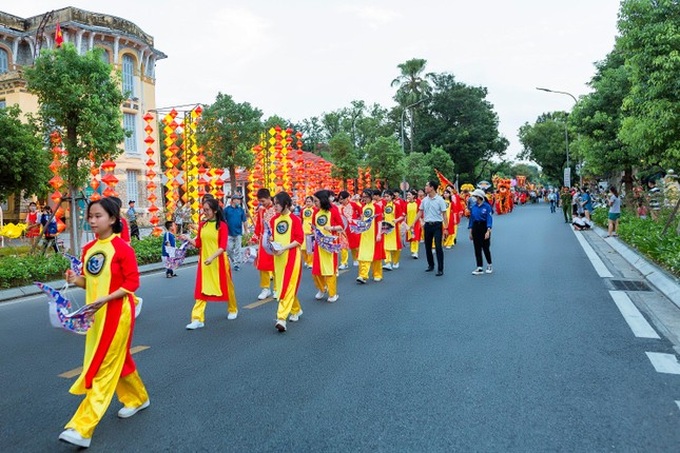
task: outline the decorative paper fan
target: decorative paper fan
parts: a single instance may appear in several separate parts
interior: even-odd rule
[[[77,275],[82,275],[83,264],[81,260],[74,256],[64,252],[62,252],[62,255],[67,258],[70,262],[71,270]]]
[[[338,253],[342,248],[337,236],[327,236],[322,233],[318,228],[314,228],[315,241],[316,241],[320,248],[330,253]]]
[[[84,335],[94,322],[93,315],[104,304],[90,304],[72,312],[73,304],[57,290],[41,282],[34,282],[35,285],[48,295],[50,299],[48,302],[49,306],[50,322],[55,327],[64,329],[77,334]],[[61,290],[64,291],[67,287]]]
[[[362,233],[370,229],[372,220],[373,220],[373,215],[365,220],[358,219],[350,221],[350,231],[353,233]]]
[[[395,225],[389,222],[385,221],[383,221],[381,225],[382,225],[382,232],[383,234],[387,234],[391,233],[394,229],[395,227]]]
[[[179,247],[175,248],[174,255],[167,257],[166,261],[166,265],[168,269],[174,270],[180,267],[183,263],[186,257],[187,250],[189,245],[189,241],[184,241]]]

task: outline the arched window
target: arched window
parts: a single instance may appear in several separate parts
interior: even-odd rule
[[[9,71],[9,57],[8,52],[4,49],[0,49],[0,73],[5,73]]]
[[[133,98],[136,97],[135,88],[135,79],[134,75],[135,65],[135,60],[130,54],[124,54],[122,61],[122,87],[123,95],[129,98]]]

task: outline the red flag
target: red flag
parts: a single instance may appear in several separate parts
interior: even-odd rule
[[[449,186],[455,187],[454,184],[449,181],[441,172],[436,169],[434,169],[437,176],[439,180],[440,186],[440,191],[443,192],[443,191],[446,187],[447,186],[451,185]]]
[[[57,48],[60,48],[64,41],[63,36],[63,34],[59,23],[57,22],[56,26],[55,35],[55,44]]]

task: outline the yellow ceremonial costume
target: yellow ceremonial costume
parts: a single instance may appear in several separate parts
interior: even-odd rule
[[[358,258],[359,264],[358,279],[368,280],[369,271],[372,269],[374,280],[379,281],[383,279],[382,262],[385,256],[383,245],[382,234],[379,241],[377,239],[383,217],[382,208],[371,201],[363,206],[362,211],[362,221],[370,221],[370,227],[365,231],[361,233],[360,240]]]
[[[303,229],[305,237],[305,240],[302,241],[301,246],[302,256],[304,264],[308,267],[312,267],[313,263],[313,248],[308,250],[307,237],[313,234],[312,228],[314,213],[314,208],[306,206],[302,210],[301,214]]]
[[[403,215],[400,207],[397,203],[390,201],[384,207],[384,221],[395,227],[392,230],[383,234],[383,245],[385,252],[385,260],[386,264],[399,264],[401,249],[402,249],[401,236],[401,230],[400,225],[403,219]]]
[[[412,228],[406,233],[406,238],[410,245],[410,251],[412,255],[417,255],[419,250],[419,242],[421,238],[421,226],[420,221],[415,222],[418,212],[420,204],[419,201],[415,201],[407,203],[406,214],[406,222],[408,226],[414,224]]]
[[[195,292],[195,304],[192,310],[191,319],[200,322],[205,322],[205,310],[207,301],[228,301],[228,313],[237,313],[238,309],[228,257],[226,253],[222,253],[209,265],[205,265],[205,260],[216,252],[218,248],[227,249],[228,228],[225,222],[220,222],[218,229],[215,225],[215,220],[202,223],[199,228],[196,240],[196,247],[200,250],[197,273]]]
[[[105,413],[115,393],[125,407],[138,407],[148,401],[148,395],[129,350],[134,327],[134,292],[139,286],[139,274],[134,250],[117,235],[112,235],[108,238],[94,240],[85,246],[83,252],[83,275],[85,279],[86,300],[88,304],[96,301],[120,289],[127,293],[123,298],[112,300],[102,306],[94,315],[94,322],[87,332],[82,372],[70,389],[72,394],[85,394],[85,398],[66,427],[75,430],[84,438],[91,438],[95,428]]]
[[[455,236],[452,234],[452,230],[455,228],[455,224],[451,221],[452,217],[452,203],[450,199],[445,199],[445,201],[447,208],[444,215],[448,220],[447,228],[445,229],[448,235],[442,240],[442,246],[448,249],[452,248],[454,244],[454,240]]]
[[[315,241],[314,247],[312,273],[315,286],[319,291],[324,292],[328,291],[328,296],[333,297],[337,295],[338,254],[329,252],[319,245],[318,241]],[[332,232],[326,230],[326,227],[343,227],[343,223],[339,210],[334,208],[330,211],[324,210],[318,210],[313,217],[313,225],[319,232],[325,236],[335,236]]]
[[[277,315],[277,320],[286,320],[290,313],[294,315],[302,311],[297,295],[302,273],[302,264],[300,247],[296,246],[291,249],[286,250],[280,255],[274,255],[275,276],[275,288],[279,296]],[[289,214],[277,214],[271,221],[271,229],[273,236],[273,241],[283,246],[287,246],[293,242],[301,244],[304,239],[304,235],[301,220],[296,216]]]

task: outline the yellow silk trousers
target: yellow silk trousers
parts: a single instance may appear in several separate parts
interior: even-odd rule
[[[372,270],[373,275],[374,279],[382,280],[383,276],[382,264],[381,260],[375,260],[373,261],[359,261],[359,265],[358,276],[366,280],[368,279],[369,274],[369,270]]]
[[[337,296],[337,276],[333,275],[331,276],[327,276],[313,275],[313,280],[316,287],[319,291],[323,292],[327,289],[329,297]]]
[[[400,259],[401,250],[393,250],[391,251],[385,250],[385,263],[391,263],[398,264]]]

